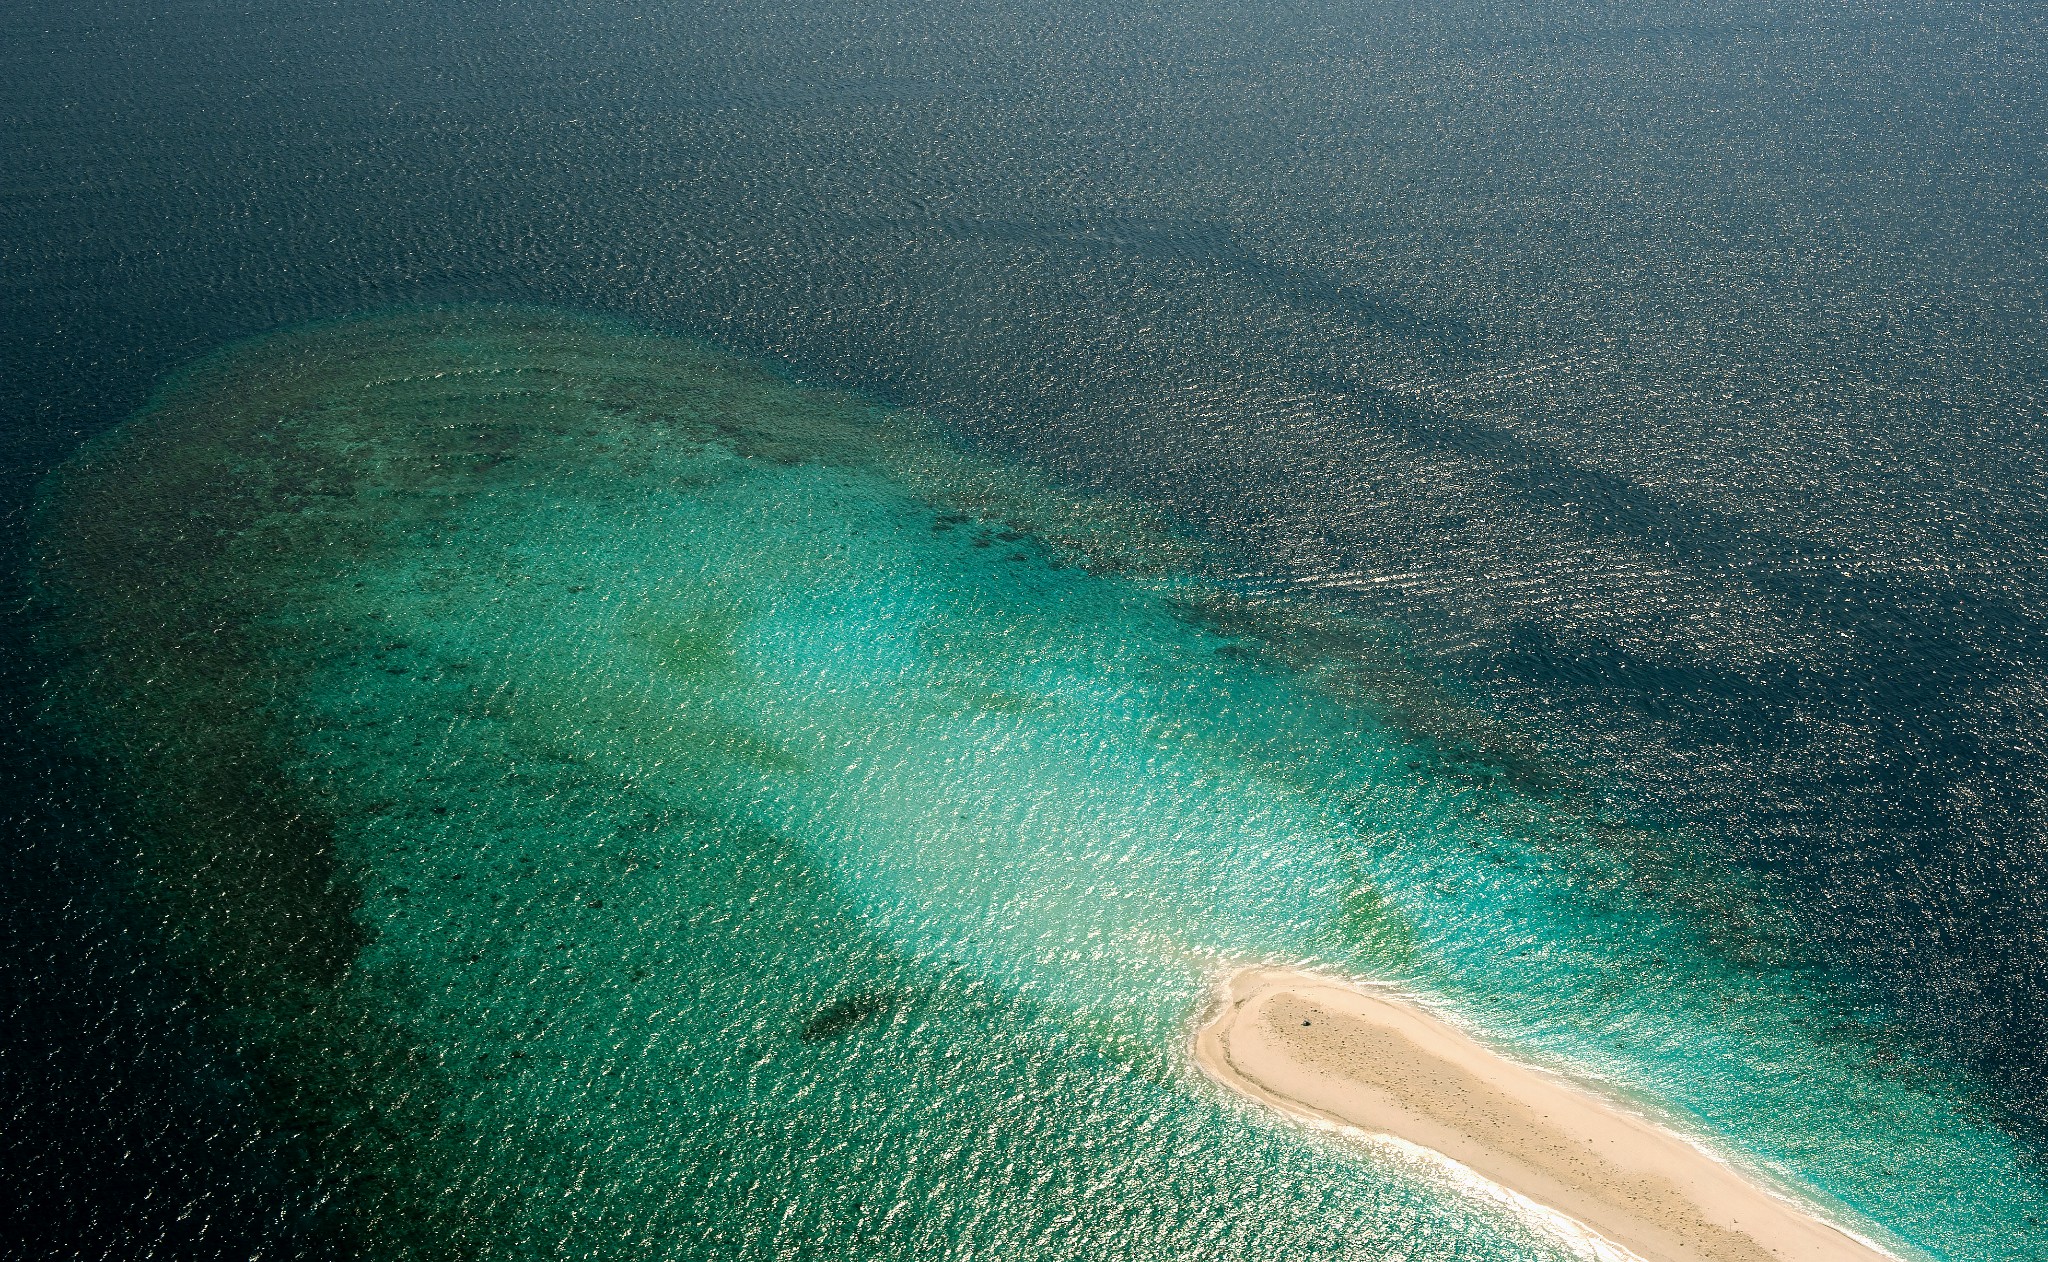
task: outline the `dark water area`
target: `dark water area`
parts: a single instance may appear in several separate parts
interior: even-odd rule
[[[41,477],[137,408],[170,371],[231,341],[310,320],[449,302],[522,302],[619,316],[785,364],[794,375],[927,411],[969,443],[1081,488],[1133,494],[1190,522],[1236,559],[1245,593],[1310,593],[1387,625],[1416,663],[1507,725],[1618,817],[1653,820],[1687,840],[1679,865],[1762,885],[1791,927],[1784,963],[1831,977],[1866,1022],[1981,1081],[1980,1104],[2026,1148],[2048,1152],[2048,356],[2044,206],[2048,17],[2029,4],[1259,5],[289,3],[0,5],[0,488],[6,901],[4,1107],[9,1257],[310,1256],[287,1150],[246,1097],[237,1049],[215,1044],[129,898],[97,777],[37,723],[45,673],[27,643],[41,613],[26,578],[30,510]],[[884,1020],[892,1000],[855,995],[808,1018],[823,1043]]]

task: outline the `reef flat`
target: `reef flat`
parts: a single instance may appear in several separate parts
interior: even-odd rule
[[[55,714],[103,769],[139,890],[317,1193],[319,1227],[361,1253],[386,1257],[1283,1256],[1400,1244],[1412,1257],[1570,1256],[1578,1245],[1413,1163],[1353,1150],[1239,1110],[1185,1063],[1185,1028],[1225,960],[1295,960],[1430,990],[1509,1037],[1623,1082],[1876,1232],[1978,1258],[2012,1257],[2010,1223],[2045,1204],[2023,1154],[1964,1108],[1969,1086],[1908,1058],[1881,1061],[1816,980],[1778,958],[1768,900],[1734,883],[1687,882],[1682,840],[1601,819],[1578,804],[1574,770],[1548,766],[1466,701],[1408,670],[1369,625],[1234,590],[1200,544],[1138,506],[1065,493],[1031,471],[962,449],[933,424],[682,339],[558,311],[479,309],[386,315],[259,338],[191,367],[49,484],[38,530]]]

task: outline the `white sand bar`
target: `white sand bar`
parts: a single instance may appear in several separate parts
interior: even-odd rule
[[[1215,1081],[1290,1114],[1391,1136],[1439,1153],[1499,1185],[1557,1211],[1648,1262],[1893,1262],[1890,1255],[1801,1209],[1675,1134],[1563,1079],[1511,1061],[1411,1003],[1309,973],[1257,966],[1229,977],[1215,1016],[1196,1033],[1195,1059]]]

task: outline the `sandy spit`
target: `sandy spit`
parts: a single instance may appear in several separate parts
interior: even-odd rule
[[[1214,1015],[1195,1033],[1195,1061],[1218,1083],[1299,1118],[1385,1135],[1439,1153],[1483,1178],[1555,1211],[1647,1262],[1898,1262],[1893,1256],[1779,1196],[1687,1140],[1578,1085],[1507,1059],[1456,1028],[1392,994],[1301,971],[1264,966],[1243,969],[1225,979]]]

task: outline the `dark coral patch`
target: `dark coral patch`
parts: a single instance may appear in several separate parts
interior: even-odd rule
[[[805,1042],[821,1042],[831,1040],[893,1013],[900,1004],[900,998],[893,993],[868,991],[840,999],[819,1010],[798,1032]]]

